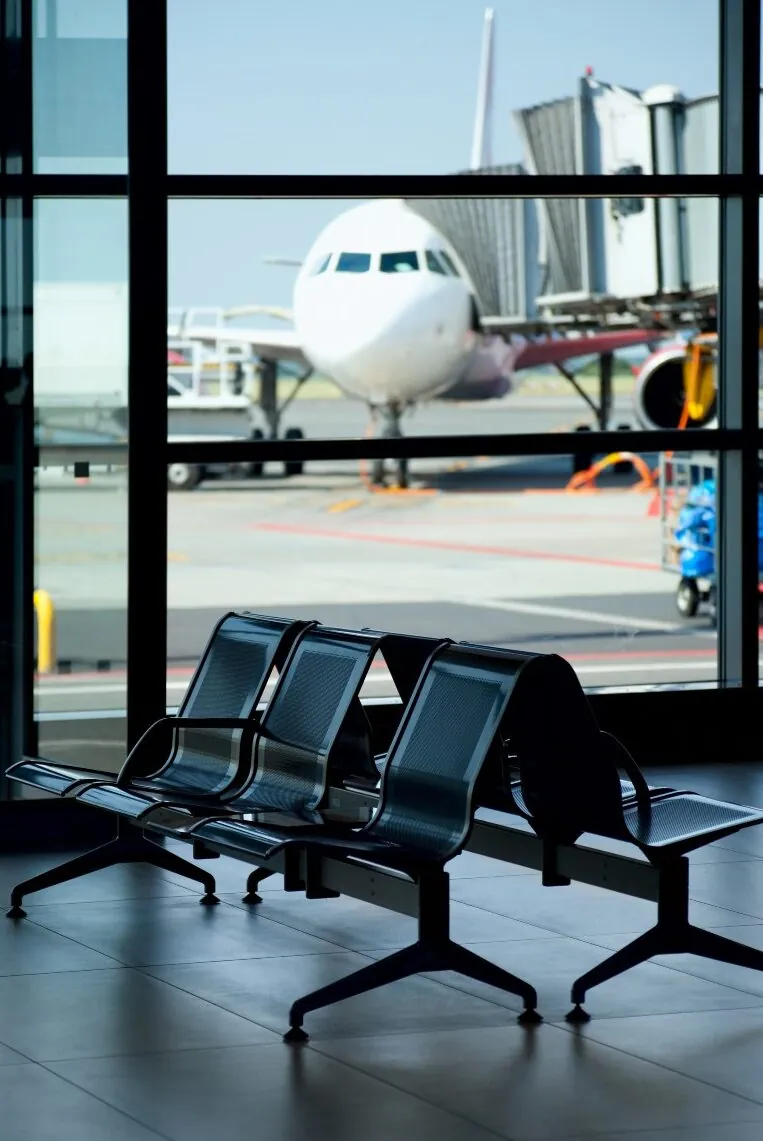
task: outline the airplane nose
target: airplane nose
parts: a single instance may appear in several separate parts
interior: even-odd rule
[[[419,284],[418,294],[412,289],[409,296],[400,294],[393,300],[389,295],[355,296],[329,314],[324,309],[322,322],[303,332],[305,351],[348,392],[375,403],[409,400],[431,395],[452,383],[454,372],[468,351],[469,308],[467,296],[451,289],[423,293]]]

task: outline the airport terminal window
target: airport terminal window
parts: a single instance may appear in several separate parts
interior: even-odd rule
[[[442,275],[448,275],[447,271],[442,263],[438,258],[434,251],[430,250],[425,250],[425,256],[426,264],[430,271]]]
[[[380,259],[380,271],[384,273],[395,273],[416,271],[419,269],[418,254],[414,251],[404,251],[406,252],[382,253]]]
[[[371,261],[371,255],[367,253],[343,252],[339,256],[336,266],[336,272],[357,273],[369,272]]]
[[[445,250],[440,250],[437,252],[452,276],[459,277],[460,274],[453,260]]]

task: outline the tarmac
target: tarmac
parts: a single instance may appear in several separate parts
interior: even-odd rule
[[[168,594],[168,706],[178,705],[214,622],[226,610],[241,609],[314,618],[337,625],[377,627],[561,654],[575,666],[585,686],[626,688],[715,681],[716,635],[705,612],[684,620],[674,607],[677,576],[662,570],[660,522],[652,493],[636,491],[634,473],[601,477],[593,494],[564,491],[571,472],[570,458],[487,460],[472,457],[459,461],[411,461],[412,487],[408,492],[372,492],[357,464],[315,463],[300,477],[287,480],[275,467],[260,480],[210,480],[191,492],[172,492],[169,498]],[[126,473],[93,473],[87,482],[75,482],[71,473],[42,471],[39,477],[37,587],[49,593],[56,607],[58,672],[36,679],[37,708],[42,715],[125,708]],[[477,405],[436,404],[419,409],[406,425],[408,434],[564,431],[587,419],[585,406],[574,397],[520,395]],[[361,435],[366,425],[363,407],[334,399],[294,402],[287,419],[313,437]],[[394,693],[385,668],[370,673],[367,691],[381,696]],[[628,400],[617,399],[614,423],[628,422]]]

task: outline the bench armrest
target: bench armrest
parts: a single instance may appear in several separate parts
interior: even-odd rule
[[[130,751],[119,773],[116,783],[121,786],[129,779],[135,766],[136,759],[142,757],[161,733],[178,729],[190,729],[198,731],[224,729],[234,730],[255,729],[257,725],[257,718],[198,718],[167,715],[152,723],[145,731]],[[157,766],[158,769],[168,760],[166,755]],[[150,773],[141,775],[150,777]]]
[[[606,739],[614,754],[616,764],[625,771],[628,779],[634,785],[637,805],[639,813],[651,814],[652,798],[649,787],[644,776],[633,757],[617,737],[601,729],[601,735]]]

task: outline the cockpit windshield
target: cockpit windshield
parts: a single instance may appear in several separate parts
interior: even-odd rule
[[[418,254],[414,251],[381,253],[379,267],[381,272],[386,273],[396,273],[417,271],[419,267]]]
[[[315,262],[311,268],[310,272],[311,276],[319,275],[325,272],[328,267],[332,255],[329,253],[320,256]]]
[[[344,252],[339,255],[335,268],[336,272],[353,273],[363,273],[369,271],[371,263],[371,257],[370,253],[349,252]]]
[[[425,258],[427,266],[430,271],[438,274],[447,276],[448,272],[443,263],[433,250],[427,249],[425,252]]]
[[[452,276],[459,277],[461,276],[453,260],[445,250],[440,250],[437,252]]]

